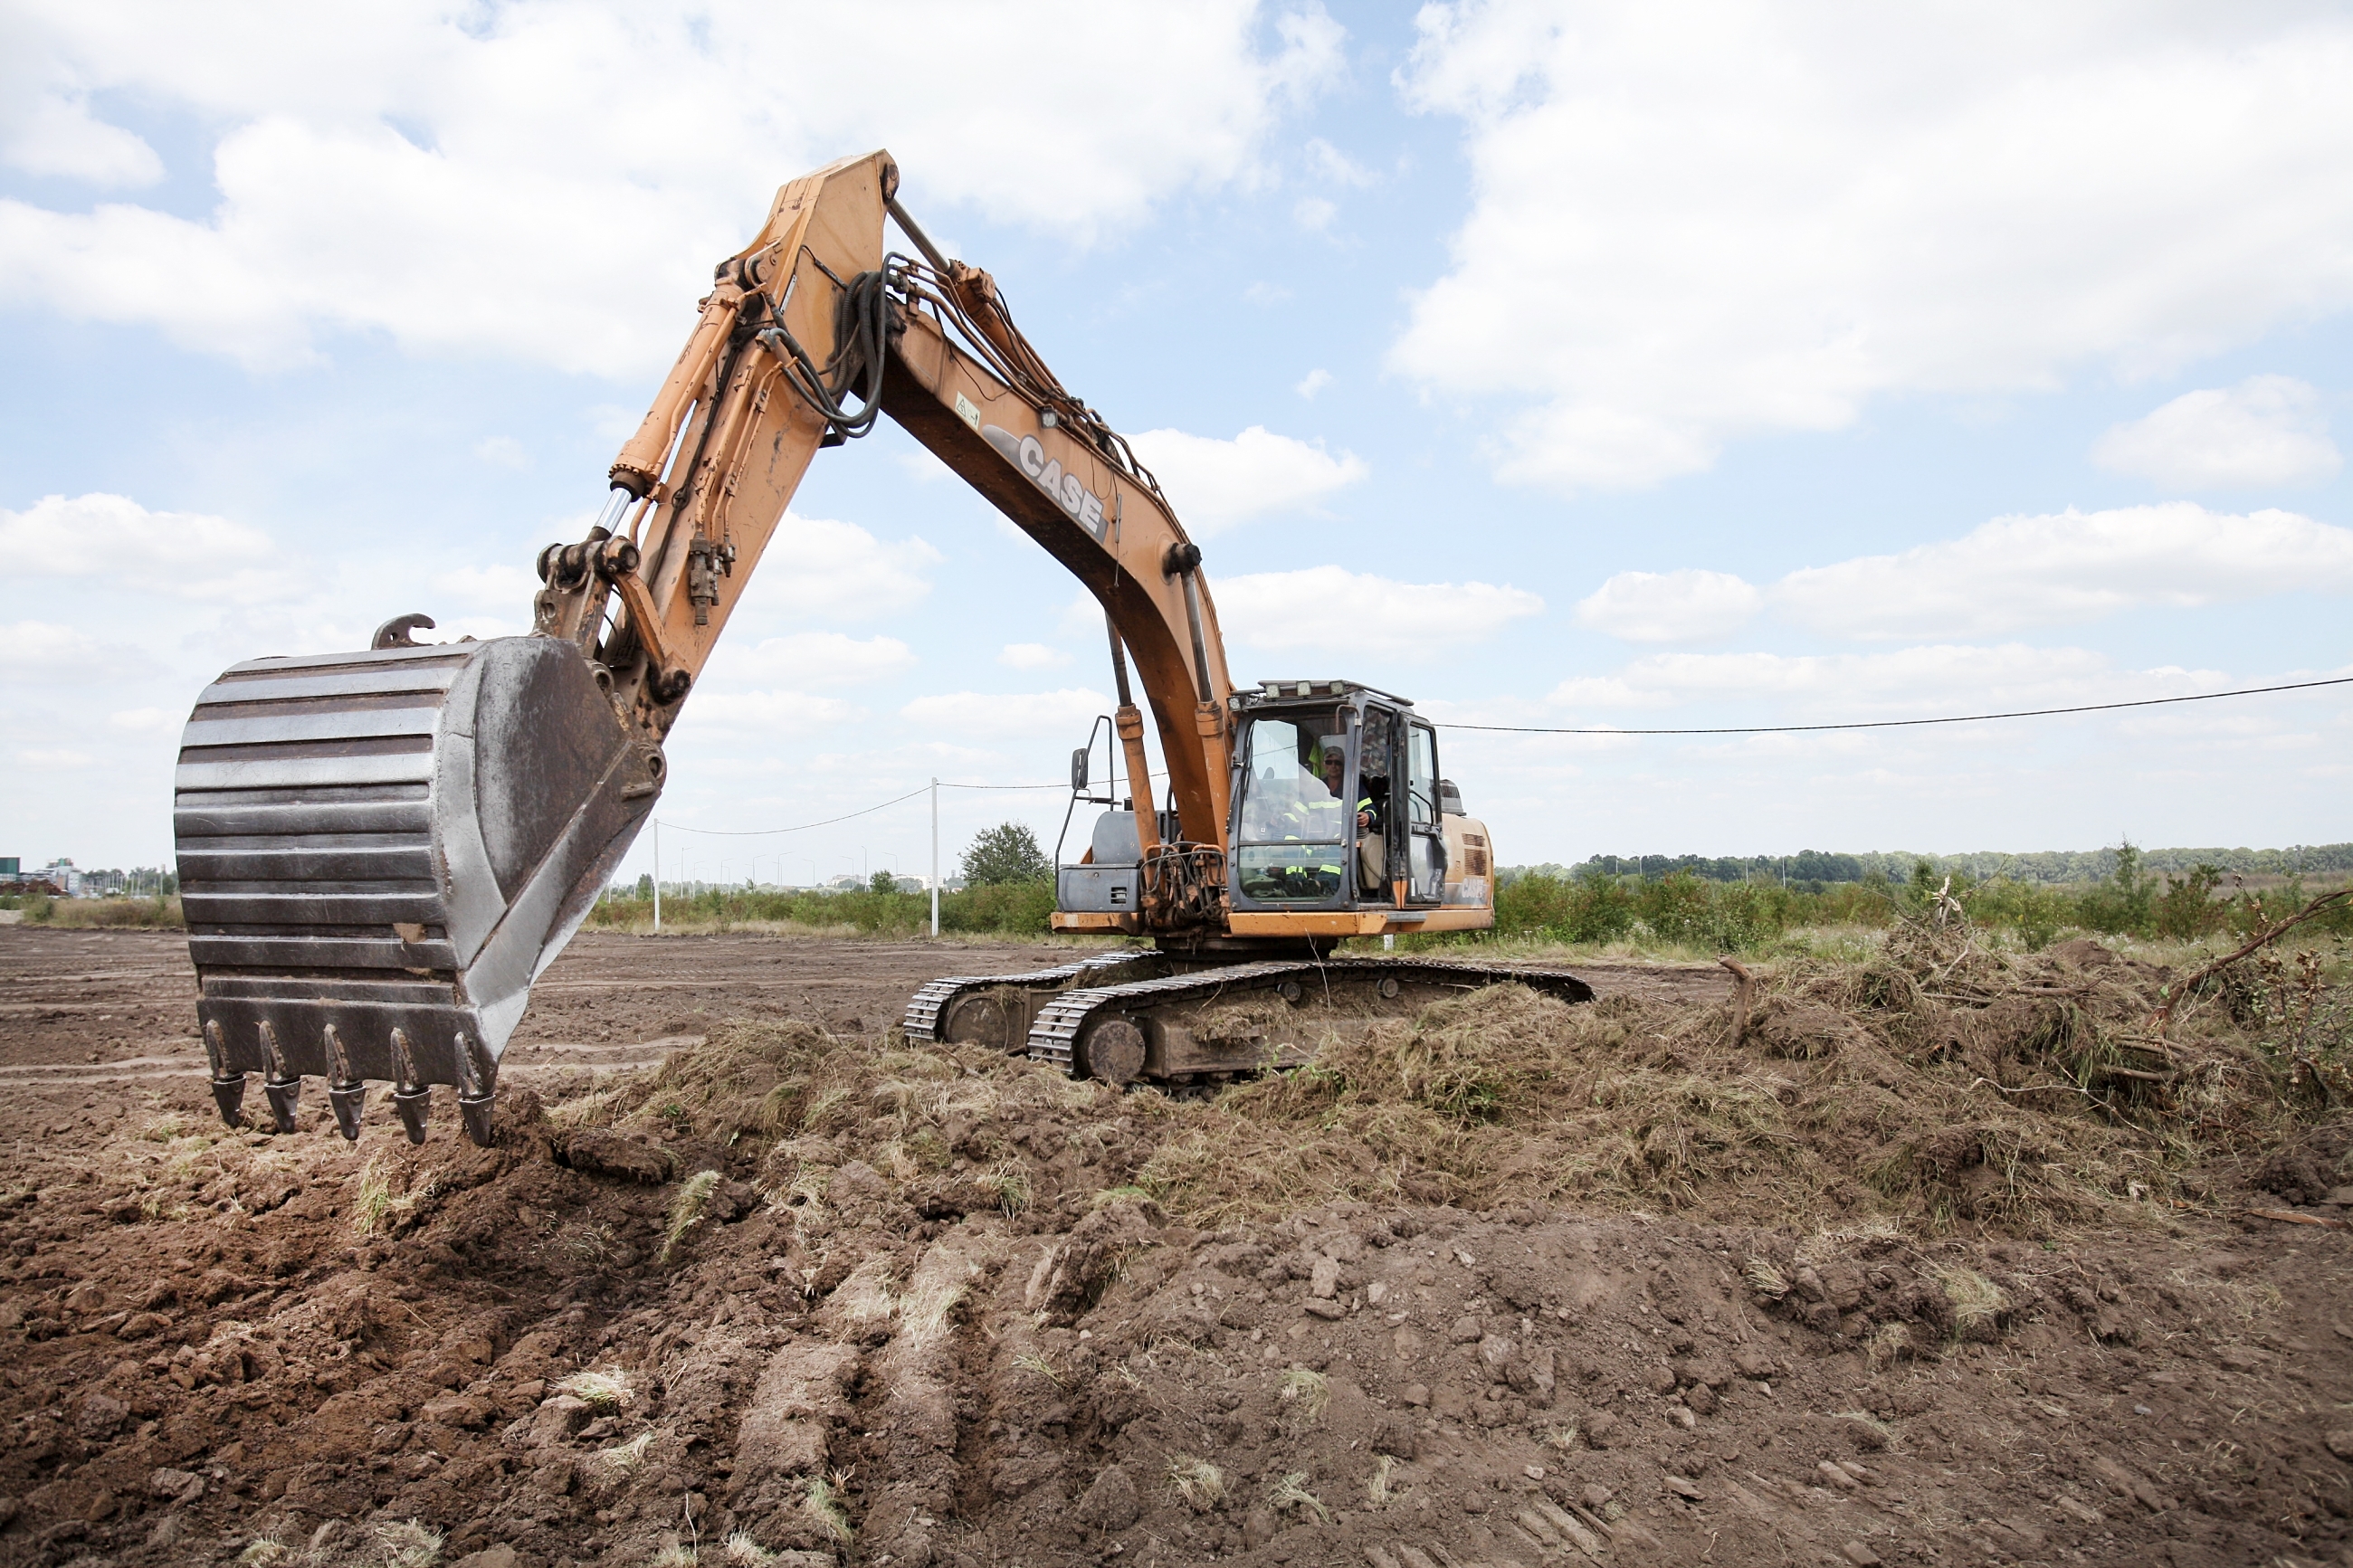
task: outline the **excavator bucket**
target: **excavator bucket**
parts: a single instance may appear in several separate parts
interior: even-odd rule
[[[175,780],[175,828],[184,908],[201,988],[198,1012],[217,1105],[230,1125],[241,1125],[248,1073],[262,1072],[271,1123],[291,1132],[304,1078],[323,1078],[339,1131],[357,1139],[368,1082],[391,1083],[394,1108],[411,1142],[423,1142],[433,1085],[455,1086],[467,1133],[486,1145],[500,1058],[537,975],[568,942],[655,803],[662,779],[659,752],[632,740],[597,670],[570,641],[538,636],[487,640],[237,664],[202,692],[184,735]]]

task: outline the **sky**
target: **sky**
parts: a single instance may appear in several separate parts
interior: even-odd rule
[[[689,331],[712,266],[754,233],[777,184],[838,157],[888,146],[910,210],[947,250],[991,271],[1060,378],[1133,438],[1198,542],[1238,678],[1348,678],[1403,694],[1440,722],[1623,729],[1823,723],[2130,700],[2353,675],[2353,5],[1933,4],[947,5],[151,4],[0,0],[0,855],[107,867],[168,861],[173,755],[196,692],[241,658],[361,647],[381,620],[422,610],[449,637],[522,632],[542,545],[579,536],[603,502],[606,470]],[[1100,613],[1059,567],[889,423],[818,459],[669,743],[663,875],[790,882],[930,865],[925,797],[806,833],[742,836],[856,812],[928,784],[1053,785],[1112,690]],[[1609,854],[2085,848],[2103,844],[2279,846],[2353,838],[2353,705],[2344,687],[2207,703],[1922,730],[1704,738],[1440,732],[1441,763],[1509,865]],[[1054,841],[1068,802],[1059,788],[941,792],[943,857],[1008,817]]]

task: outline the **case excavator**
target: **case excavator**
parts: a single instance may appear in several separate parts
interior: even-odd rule
[[[683,351],[611,468],[609,503],[585,538],[543,550],[529,636],[417,644],[418,614],[387,620],[364,652],[260,658],[232,667],[202,692],[185,732],[174,781],[178,861],[213,1091],[224,1119],[241,1124],[249,1074],[259,1072],[271,1125],[291,1132],[305,1079],[322,1079],[339,1131],[358,1137],[368,1084],[383,1084],[410,1141],[424,1140],[434,1086],[452,1086],[467,1134],[487,1143],[501,1052],[540,974],[577,931],[666,784],[663,743],[814,455],[863,435],[888,414],[1077,577],[1104,606],[1117,706],[1072,759],[1072,807],[1097,808],[1076,861],[1058,860],[1054,930],[1142,942],[1030,974],[944,978],[919,990],[902,1020],[910,1040],[987,1042],[1112,1084],[1199,1085],[1306,1061],[1328,1032],[1507,978],[1577,1002],[1591,991],[1566,972],[1337,953],[1345,938],[1483,929],[1493,924],[1493,846],[1440,773],[1436,731],[1406,698],[1340,679],[1231,681],[1200,553],[1128,442],[1059,382],[1017,328],[989,274],[943,256],[897,201],[898,167],[877,151],[786,184],[754,241],[721,264]],[[1156,793],[1145,739],[1147,708],[1168,786]],[[920,254],[886,251],[887,217]]]

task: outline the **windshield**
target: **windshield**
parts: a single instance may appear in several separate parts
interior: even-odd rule
[[[1347,825],[1338,795],[1345,781],[1345,730],[1337,710],[1289,710],[1283,718],[1259,718],[1249,724],[1246,739],[1248,764],[1235,858],[1236,883],[1245,898],[1270,902],[1324,902],[1340,895],[1343,879],[1343,845]]]
[[[1247,738],[1248,775],[1240,815],[1239,838],[1241,843],[1338,842],[1344,835],[1335,786],[1344,782],[1345,747],[1336,715],[1326,710],[1251,721]]]

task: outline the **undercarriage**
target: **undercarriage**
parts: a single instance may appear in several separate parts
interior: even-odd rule
[[[943,978],[921,988],[906,1010],[902,1025],[910,1041],[983,1044],[1056,1065],[1073,1077],[1124,1085],[1140,1081],[1179,1087],[1305,1065],[1327,1040],[1382,1019],[1412,1016],[1432,1002],[1498,984],[1517,983],[1570,1003],[1591,1001],[1588,984],[1565,970],[1387,957],[1329,956],[1237,962],[1230,956],[1142,950],[1112,952],[1025,974]]]

